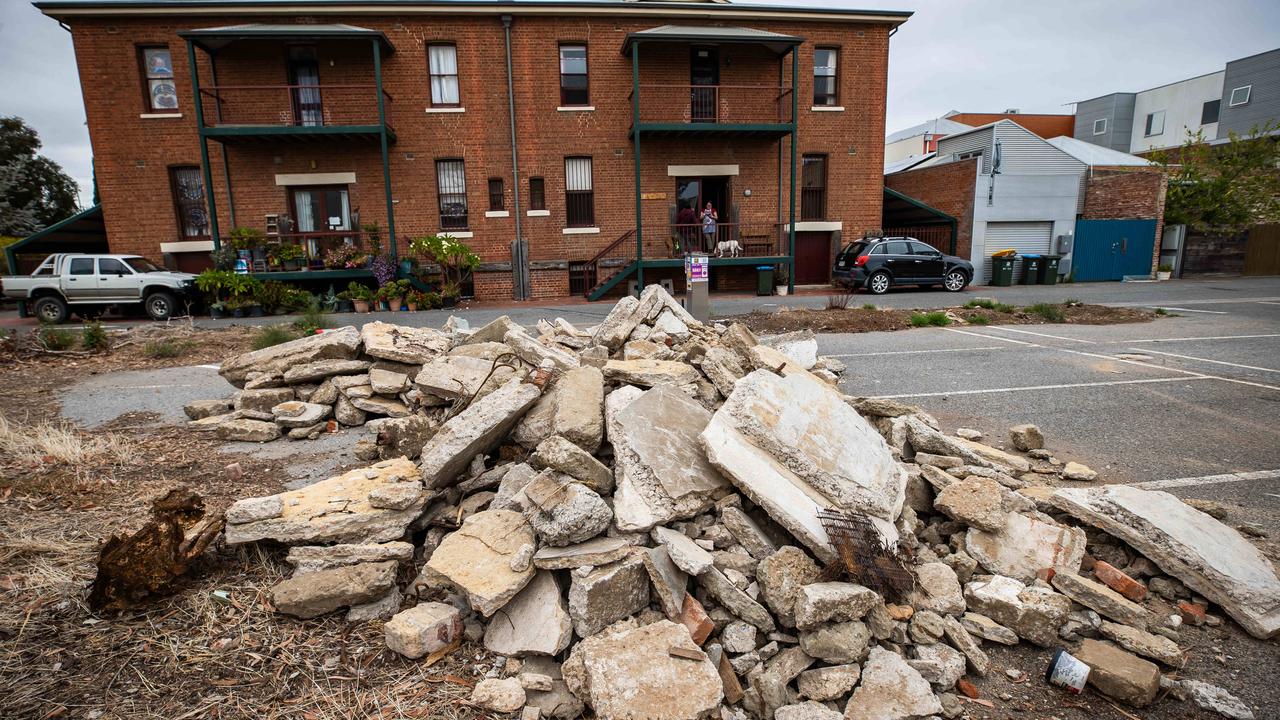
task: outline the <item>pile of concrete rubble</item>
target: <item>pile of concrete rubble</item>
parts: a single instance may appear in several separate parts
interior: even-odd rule
[[[474,331],[454,320],[442,331],[373,324],[333,331],[229,359],[220,371],[241,392],[188,410],[226,438],[308,437],[344,426],[375,425],[358,452],[373,464],[295,491],[238,501],[226,511],[226,543],[283,542],[295,573],[272,590],[276,611],[305,619],[345,609],[349,621],[383,620],[388,648],[409,658],[438,659],[469,640],[506,659],[483,667],[471,703],[524,718],[664,718],[886,719],[961,716],[978,691],[966,677],[993,671],[982,643],[1063,647],[1090,667],[1089,684],[1109,697],[1141,708],[1168,694],[1236,718],[1253,717],[1249,708],[1219,687],[1170,677],[1182,665],[1185,625],[1222,622],[1210,609],[1220,609],[1256,637],[1270,637],[1280,629],[1280,581],[1268,560],[1237,531],[1170,495],[1122,486],[1058,487],[1094,474],[1051,457],[1034,425],[1010,429],[1012,453],[983,444],[972,430],[948,436],[928,414],[893,401],[848,397],[837,390],[842,363],[819,356],[811,333],[760,341],[745,327],[700,324],[657,285],[619,302],[600,325],[587,331],[559,319],[529,332],[503,317]]]

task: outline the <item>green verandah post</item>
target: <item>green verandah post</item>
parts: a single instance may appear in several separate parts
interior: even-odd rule
[[[388,133],[385,112],[385,100],[383,87],[380,40],[376,37],[372,41],[378,115],[379,119],[381,156],[385,196],[388,229],[392,261],[395,262],[398,258],[397,236],[395,226],[393,197],[389,164]]]
[[[641,184],[641,135],[639,131],[640,117],[639,58],[639,47],[640,43],[637,39],[632,45],[632,70],[633,82],[632,99],[633,121],[632,129],[634,148],[634,169],[637,277],[637,287],[641,292],[644,287],[643,238],[642,225]]]
[[[203,116],[202,100],[199,81],[199,76],[194,44],[191,40],[187,40],[187,53],[192,82],[194,101],[194,110],[196,117],[200,142],[202,177],[205,191],[209,217],[211,234],[215,251],[221,247],[216,206],[214,194],[205,127]]]

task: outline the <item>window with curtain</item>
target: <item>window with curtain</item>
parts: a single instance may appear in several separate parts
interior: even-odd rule
[[[431,102],[433,106],[458,106],[460,101],[456,46],[449,44],[438,44],[428,46],[429,69],[431,90]]]
[[[505,208],[504,183],[502,178],[491,178],[488,180],[489,208],[490,211],[503,211]]]
[[[464,162],[458,159],[436,161],[437,181],[441,228],[446,230],[453,229],[466,229],[468,225],[468,216]]]
[[[565,159],[566,193],[566,219],[568,227],[591,227],[595,225],[594,216],[594,202],[592,168],[592,157],[570,157]]]
[[[543,177],[531,177],[529,183],[529,210],[541,211],[546,209],[545,194],[545,183]]]
[[[814,58],[814,106],[836,106],[838,102],[838,86],[837,77],[838,51],[834,48],[816,48]]]
[[[173,196],[179,231],[183,238],[206,238],[210,236],[208,215],[206,210],[202,175],[199,166],[179,166],[170,168],[171,189]]]
[[[589,105],[589,92],[587,46],[583,45],[561,45],[559,49],[561,96],[561,106],[584,106]]]
[[[171,53],[167,46],[139,47],[139,58],[143,79],[145,103],[144,109],[151,112],[171,112],[177,110],[179,106],[174,77]]]
[[[824,220],[826,215],[827,185],[827,155],[810,155],[803,155],[801,173],[802,179],[801,202],[801,220]]]

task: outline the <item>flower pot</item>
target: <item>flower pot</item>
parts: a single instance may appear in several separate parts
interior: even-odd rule
[[[389,309],[392,311],[400,311],[404,304],[404,297],[397,297],[393,298],[389,301]]]
[[[231,310],[231,316],[234,318],[245,318],[245,308],[238,307]]]
[[[264,317],[264,312],[262,306],[257,304],[253,304],[248,307],[247,316],[250,317]]]
[[[775,287],[777,296],[784,296],[788,295],[788,286],[784,285],[780,285]]]
[[[442,300],[442,306],[445,308],[451,308],[457,305],[457,297],[443,297]]]
[[[210,317],[214,319],[224,319],[227,315],[226,310],[221,308],[210,308]]]
[[[370,302],[366,300],[353,300],[352,302],[355,312],[360,313],[370,313]]]
[[[406,303],[409,312],[416,312],[418,308],[417,304],[413,302]]]
[[[354,309],[352,300],[338,300],[335,306],[335,312],[339,312],[346,313],[353,312]]]
[[[1171,271],[1159,271],[1155,274],[1157,275],[1157,280],[1163,281],[1171,279]]]

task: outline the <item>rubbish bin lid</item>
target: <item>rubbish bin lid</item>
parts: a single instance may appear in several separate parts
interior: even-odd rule
[[[755,270],[760,271],[772,270],[774,268],[771,266],[757,266]]]
[[[1028,259],[1038,259],[1042,257],[1040,254],[1030,253],[1020,254],[1020,257]]]

